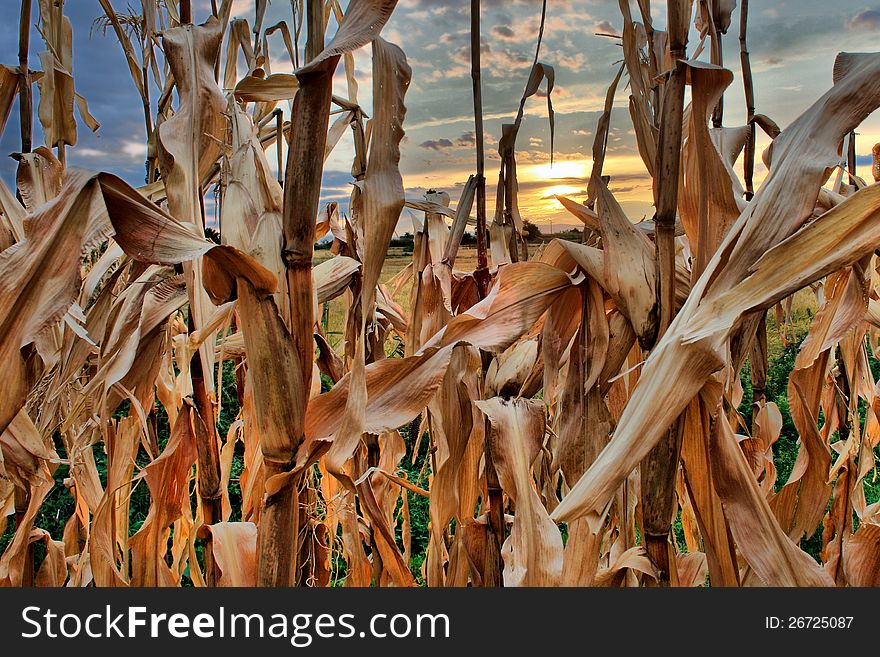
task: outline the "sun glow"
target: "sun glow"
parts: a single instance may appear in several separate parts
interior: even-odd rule
[[[568,185],[555,185],[541,191],[541,199],[543,202],[543,209],[548,210],[557,210],[561,207],[559,201],[554,197],[559,196],[576,196],[584,190],[580,188]]]
[[[551,180],[555,179],[576,178],[581,178],[586,179],[589,175],[591,160],[572,160],[568,161],[555,161],[552,166],[548,163],[523,167],[526,179]]]

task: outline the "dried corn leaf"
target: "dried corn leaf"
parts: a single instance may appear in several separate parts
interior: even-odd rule
[[[191,408],[186,404],[176,420],[170,438],[161,455],[144,469],[143,474],[150,491],[151,502],[147,517],[138,532],[131,538],[132,560],[132,585],[137,586],[179,586],[179,576],[175,574],[165,561],[170,527],[182,514],[184,506],[189,507],[188,484],[190,471],[197,458],[195,439],[191,422]]]
[[[831,218],[848,224],[834,228],[829,221],[817,221],[794,233],[811,211],[827,166],[842,137],[880,102],[880,86],[872,76],[880,65],[880,55],[862,56],[840,55],[835,86],[782,134],[773,145],[774,165],[767,180],[730,231],[692,291],[680,314],[652,353],[609,445],[552,515],[559,520],[587,515],[597,521],[619,486],[701,388],[710,375],[724,365],[720,344],[744,311],[766,307],[812,281],[862,257],[878,239],[868,235],[875,192],[870,187],[849,199],[855,202]],[[672,377],[679,382],[673,394],[661,397],[652,393],[655,385]],[[757,264],[760,257],[778,243],[774,253]],[[782,221],[763,220],[767,217],[783,217]],[[847,103],[847,98],[859,98],[859,103]],[[844,204],[825,214],[826,219]],[[793,280],[788,266],[796,270]],[[760,271],[758,278],[748,272]],[[784,268],[786,272],[774,278]]]
[[[720,415],[716,425],[718,429],[710,434],[710,446],[713,456],[711,464],[715,487],[722,502],[730,530],[739,549],[759,577],[769,586],[832,586],[833,582],[813,558],[798,548],[781,529],[747,464],[744,455],[736,443],[735,437],[725,416]]]
[[[435,346],[447,346],[463,340],[485,350],[500,351],[506,349],[519,337],[528,331],[554,300],[573,286],[573,281],[566,273],[555,267],[540,262],[512,264],[501,269],[490,293],[482,301],[455,317],[422,347],[423,352]]]
[[[233,92],[236,99],[243,102],[274,102],[282,100],[290,100],[294,98],[299,87],[298,81],[295,75],[282,73],[276,73],[265,77],[247,76],[236,84]]]
[[[880,586],[880,525],[874,524],[862,524],[850,540],[845,543],[844,550],[844,568],[849,586],[873,587]]]
[[[549,516],[535,490],[530,472],[531,465],[539,451],[543,440],[545,424],[545,410],[542,402],[518,398],[509,401],[496,398],[473,402],[489,419],[490,430],[487,436],[494,464],[502,487],[516,505],[516,512],[510,535],[502,547],[502,554],[505,564],[503,573],[505,586],[557,586],[561,584],[563,564],[563,547],[561,534]]]
[[[225,587],[252,587],[256,584],[257,544],[257,526],[250,522],[220,522],[206,527],[212,538],[211,545],[215,561],[221,573],[217,585]]]
[[[8,118],[15,98],[19,89],[19,75],[17,69],[4,65],[0,65],[0,134],[3,133]]]

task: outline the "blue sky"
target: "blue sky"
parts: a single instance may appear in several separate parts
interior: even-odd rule
[[[549,165],[549,132],[544,98],[530,100],[518,142],[522,214],[540,223],[573,223],[551,196],[556,193],[578,196],[586,186],[592,137],[607,88],[622,54],[617,43],[596,33],[619,31],[622,23],[617,0],[550,0],[542,60],[556,68],[556,166]],[[382,36],[402,46],[413,69],[413,80],[406,99],[407,111],[401,166],[408,194],[418,196],[431,186],[448,191],[453,198],[474,167],[469,60],[469,0],[401,0]],[[758,110],[784,127],[830,87],[832,66],[837,51],[873,51],[880,35],[880,4],[865,4],[863,0],[751,0],[750,5],[750,42]],[[69,164],[112,170],[137,185],[143,182],[144,130],[140,103],[114,33],[93,29],[92,22],[101,12],[98,0],[67,0],[65,10],[74,28],[74,75],[77,91],[88,99],[92,114],[103,124],[96,136],[80,125],[78,145],[69,151]],[[483,84],[490,214],[497,171],[496,143],[503,123],[513,120],[531,62],[540,11],[539,0],[483,0]],[[613,116],[606,173],[612,175],[612,188],[632,218],[650,215],[650,182],[638,158],[626,108],[627,91],[620,88]],[[742,124],[745,112],[739,65],[738,8],[730,31],[724,38],[725,63],[736,76],[725,97],[725,124]],[[347,135],[327,164],[323,199],[345,201],[349,194],[351,149]],[[16,18],[0,23],[0,63],[17,64],[18,0],[4,0]],[[880,116],[874,115],[862,126],[857,143],[861,163],[868,162],[872,145],[880,140]],[[369,114],[371,82],[368,47],[356,55],[361,104]],[[19,149],[17,112],[15,108],[0,141],[0,151],[7,154]],[[265,25],[290,18],[289,0],[271,0]],[[272,71],[290,71],[279,42],[271,43]],[[232,13],[253,23],[253,0],[236,0]],[[14,172],[14,160],[0,158],[0,173],[7,181]],[[32,30],[32,66],[37,66],[42,39]],[[205,19],[210,4],[207,0],[194,0],[196,20]],[[663,26],[665,2],[653,2],[657,26]],[[130,0],[113,0],[114,6],[123,10]],[[342,75],[337,91],[346,94]],[[691,50],[696,43],[696,32],[692,31]]]

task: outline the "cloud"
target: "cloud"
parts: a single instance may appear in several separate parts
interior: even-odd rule
[[[570,198],[578,198],[583,197],[588,195],[588,191],[583,188],[570,192],[560,194]],[[540,200],[555,200],[557,196],[557,192],[553,192],[540,196]],[[556,185],[552,185],[548,187],[552,188],[558,187]]]
[[[470,131],[461,134],[455,141],[455,146],[461,148],[473,148],[476,144],[476,137],[474,131]],[[493,136],[489,132],[484,132],[484,143],[488,145],[493,145],[497,143]]]
[[[532,56],[526,52],[508,48],[493,47],[490,43],[484,40],[480,44],[481,62],[484,77],[487,73],[492,76],[508,80],[511,72],[517,70],[530,69],[532,64]],[[471,50],[470,45],[465,45],[454,51],[451,56],[452,61],[459,63],[460,67],[453,72],[447,71],[448,75],[456,74],[465,75],[470,72]]]
[[[553,101],[556,102],[563,99],[568,98],[572,95],[570,93],[566,88],[562,87],[555,87],[553,91]],[[546,98],[548,94],[545,88],[539,88],[534,95],[538,98]]]
[[[853,16],[848,25],[850,29],[874,31],[880,30],[880,8],[864,9]]]
[[[547,188],[552,186],[583,187],[585,183],[585,178],[568,176],[548,179],[534,179],[528,180],[524,178],[518,181],[518,189],[522,192],[529,193],[542,192]]]
[[[601,20],[594,24],[592,28],[595,32],[603,34],[610,34],[619,35],[620,31],[613,25],[607,20]]]
[[[557,50],[555,57],[560,66],[568,68],[576,72],[580,72],[585,68],[586,62],[586,57],[584,53],[578,52],[573,55],[563,52]]]
[[[508,26],[504,25],[497,25],[492,28],[492,33],[496,36],[502,39],[509,40],[515,39],[516,35],[513,29]]]
[[[454,141],[448,138],[432,139],[427,140],[420,143],[419,147],[423,149],[436,151],[453,150],[470,150],[474,148],[476,144],[475,131],[461,133]],[[497,142],[489,134],[484,133],[484,143],[491,145]]]
[[[230,16],[235,17],[240,17],[252,20],[255,8],[255,4],[254,0],[233,0]],[[194,5],[194,20],[200,21],[207,17],[212,10],[211,0],[198,0]]]
[[[470,38],[470,33],[466,30],[462,30],[457,32],[444,33],[439,38],[439,42],[446,44],[456,44],[468,42]]]
[[[442,187],[451,193],[473,170],[474,141],[470,74],[470,0],[401,0],[383,34],[401,46],[415,72],[407,98],[406,142],[400,168],[409,186]],[[785,125],[830,83],[831,63],[842,42],[848,50],[869,50],[880,29],[880,0],[832,4],[824,0],[801,0],[757,8],[750,34],[756,88],[762,92],[761,110]],[[620,54],[617,40],[595,35],[620,32],[622,21],[617,1],[609,0],[553,0],[548,6],[541,60],[556,67],[557,85],[553,97],[556,114],[555,156],[588,160],[595,129]],[[75,85],[103,125],[97,136],[80,126],[78,145],[67,152],[70,164],[111,170],[135,184],[143,184],[145,139],[140,103],[123,54],[111,31],[105,37],[98,31],[89,36],[95,9],[91,2],[67,2],[65,9],[73,24]],[[498,168],[497,141],[502,123],[513,121],[533,57],[542,0],[483,0],[483,88],[487,177],[492,179]],[[631,124],[624,96],[617,97],[611,125],[622,129],[610,138],[608,170],[617,186],[630,200],[651,197],[649,180],[625,180],[620,174],[643,169],[633,135],[622,130]],[[543,87],[527,104],[519,142],[522,166],[549,164],[549,136]],[[350,187],[350,139],[346,136],[332,156],[321,197],[347,203]],[[368,115],[372,109],[371,59],[369,46],[356,52],[359,99]],[[0,138],[0,155],[20,149],[17,106]],[[533,202],[537,221],[552,212],[547,202],[538,200],[546,188],[529,189],[524,170],[520,190]],[[18,30],[0,30],[0,46],[6,62],[16,60]],[[277,37],[272,41],[273,72],[289,72],[292,68]],[[290,17],[290,3],[269,2],[266,26]],[[256,0],[234,0],[232,14],[252,21]],[[879,112],[860,128],[866,144],[880,134]],[[15,161],[0,156],[0,178],[14,182]],[[197,21],[205,20],[211,0],[192,0]],[[334,80],[334,91],[345,95],[345,75],[341,65]],[[869,175],[870,155],[859,158],[860,172]],[[31,33],[32,53],[43,46],[35,28]],[[34,144],[42,143],[42,131],[35,117]],[[331,17],[328,39],[338,27]],[[657,3],[661,23],[665,3]],[[581,190],[584,180],[567,184]],[[152,86],[154,104],[161,91]]]
[[[437,140],[427,140],[418,145],[422,148],[438,151],[449,148],[452,148],[454,145],[452,141],[445,138]]]
[[[76,155],[81,158],[100,159],[106,159],[110,154],[106,151],[99,149],[84,147],[76,149]]]
[[[146,159],[147,149],[145,143],[136,141],[127,141],[121,145],[121,151],[134,159],[142,161]]]

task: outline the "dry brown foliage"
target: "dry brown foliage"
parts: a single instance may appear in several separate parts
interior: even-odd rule
[[[880,54],[839,54],[832,87],[782,131],[755,110],[746,39],[747,1],[739,21],[749,125],[723,127],[723,93],[735,77],[724,67],[719,36],[730,28],[735,1],[669,0],[670,35],[653,26],[649,2],[621,2],[623,60],[598,123],[587,202],[558,199],[585,226],[583,243],[553,240],[530,259],[517,200],[516,139],[526,101],[545,83],[551,129],[554,68],[539,60],[546,2],[534,60],[515,120],[498,137],[502,165],[495,216],[473,272],[454,268],[476,198],[478,225],[485,226],[483,154],[455,206],[442,194],[407,200],[399,167],[411,71],[403,51],[380,36],[396,0],[313,0],[297,5],[293,22],[263,26],[266,2],[257,2],[254,24],[230,19],[229,0],[201,25],[185,23],[190,3],[143,1],[141,14],[119,15],[103,0],[103,25],[117,36],[143,106],[148,145],[147,182],[137,190],[114,175],[67,168],[64,149],[76,146],[77,118],[93,131],[99,127],[73,85],[71,29],[60,2],[39,1],[42,71],[0,66],[0,131],[17,99],[29,109],[32,83],[41,87],[37,114],[48,143],[32,151],[23,129],[15,193],[0,182],[0,354],[6,370],[0,397],[0,531],[15,530],[0,560],[0,585],[83,586],[329,586],[344,562],[346,586],[517,586],[859,586],[880,584],[880,503],[868,505],[864,492],[880,437],[880,396],[867,361],[880,329],[880,187],[857,178],[845,156],[857,126],[880,105]],[[772,451],[783,424],[779,409],[756,393],[751,426],[736,412],[743,395],[739,374],[748,358],[758,394],[767,375],[766,312],[809,286],[818,291],[819,307],[788,383],[791,414],[800,438],[798,459],[787,481],[778,483]],[[657,217],[636,225],[627,218],[602,176],[614,97],[625,92],[640,154],[654,182]],[[350,217],[319,203],[326,157],[349,131],[354,147]],[[421,214],[411,264],[385,285],[379,275],[404,205]],[[59,537],[34,524],[63,463],[75,509]],[[429,498],[430,538],[421,572],[411,571],[410,494]],[[241,411],[226,435],[217,432],[223,362],[233,362]],[[373,107],[360,107],[352,52],[371,47]],[[342,344],[333,349],[319,320],[324,306],[341,295],[346,301]],[[774,139],[764,155],[770,174],[753,190],[755,126]],[[130,497],[136,486],[149,489],[149,514],[136,532],[129,524]],[[219,189],[220,245],[206,239],[205,196]],[[421,477],[411,477],[401,466],[427,440],[429,456]],[[240,507],[233,509],[229,493],[236,448],[242,461]],[[710,59],[687,58],[687,36],[694,21]],[[271,73],[270,36],[282,37],[273,55],[291,61],[295,74]],[[822,525],[821,564],[800,545]],[[315,243],[332,236],[332,259],[313,264]],[[277,179],[265,152],[274,143],[287,160]],[[333,96],[333,76],[342,61],[349,97]],[[158,413],[167,415],[171,438],[159,443]],[[680,516],[686,551],[672,538],[671,525]],[[474,81],[479,115],[479,58],[474,59]],[[408,313],[393,299],[409,293]],[[331,15],[339,29],[324,39]],[[744,184],[734,168],[745,157]]]

